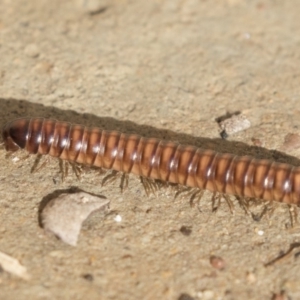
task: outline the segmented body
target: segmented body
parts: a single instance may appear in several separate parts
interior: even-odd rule
[[[138,135],[129,135],[114,131],[106,131],[99,128],[90,128],[78,125],[40,118],[27,119],[23,118],[10,122],[3,128],[3,137],[6,150],[15,151],[22,148],[33,154],[39,154],[48,155],[72,162],[119,171],[126,173],[132,173],[140,176],[202,189],[244,197],[258,198],[270,201],[277,201],[292,204],[300,204],[300,168],[287,164],[279,163],[268,160],[261,160],[245,156],[238,156],[220,153],[191,146],[182,145],[169,141],[165,141],[153,138],[144,138]]]

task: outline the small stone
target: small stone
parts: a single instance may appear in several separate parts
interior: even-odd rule
[[[178,300],[193,300],[195,299],[186,293],[182,293],[178,298]]]
[[[192,228],[188,226],[182,226],[180,229],[180,231],[183,235],[188,236],[192,233]]]
[[[288,300],[290,299],[288,295],[287,295],[285,291],[281,291],[280,293],[273,294],[272,298],[270,299],[275,300]]]
[[[211,290],[203,290],[203,291],[196,293],[199,295],[197,295],[200,299],[205,300],[206,300],[214,299],[214,292]]]
[[[128,103],[126,108],[128,109],[126,110],[130,113],[133,112],[136,108],[136,104],[134,103]]]
[[[220,257],[212,255],[210,258],[210,262],[213,268],[214,267],[215,269],[222,270],[225,268],[225,261]]]
[[[296,149],[298,149],[300,146],[300,134],[288,133],[285,137],[283,145],[281,146],[281,150],[286,151],[290,151]]]
[[[122,217],[120,215],[116,215],[114,218],[114,221],[120,223],[122,221]]]
[[[35,65],[34,70],[37,72],[41,74],[45,74],[50,73],[51,69],[53,68],[53,64],[50,63],[46,61],[42,61],[40,62],[39,62]]]
[[[37,46],[38,45],[32,44],[30,44],[26,46],[24,50],[25,54],[30,57],[35,58],[39,56],[39,50]]]
[[[250,272],[249,272],[246,277],[246,278],[249,283],[253,283],[256,282],[256,277],[254,273]]]
[[[99,14],[105,11],[107,6],[107,5],[106,1],[100,0],[81,0],[81,5],[80,5],[83,9],[83,10],[92,15]]]
[[[54,258],[59,258],[57,259],[65,258],[66,254],[64,251],[60,250],[53,250],[55,251],[51,251],[49,254],[49,256],[53,257]]]
[[[88,281],[92,282],[94,279],[92,274],[87,273],[87,274],[82,275],[82,277]]]
[[[260,236],[263,236],[264,235],[264,231],[257,228],[254,229],[254,230],[256,233],[257,234]]]
[[[226,138],[228,136],[244,130],[249,128],[251,125],[250,121],[248,120],[246,116],[242,114],[237,114],[239,115],[232,115],[231,117],[220,122],[219,121],[219,125],[221,129],[222,130],[221,135],[222,138]]]

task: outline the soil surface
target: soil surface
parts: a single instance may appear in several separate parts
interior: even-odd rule
[[[126,0],[103,1],[97,0],[12,0],[0,0],[0,126],[18,117],[43,117],[174,141],[216,151],[279,161],[299,166],[300,90],[300,0],[272,1],[221,0],[217,1],[183,0],[148,1]],[[190,205],[189,196],[175,198],[173,188],[163,188],[148,198],[138,177],[131,175],[128,189],[122,193],[117,182],[101,187],[103,176],[95,170],[86,170],[79,181],[73,172],[62,182],[57,159],[51,159],[46,167],[35,173],[29,173],[36,157],[24,158],[27,154],[20,151],[6,159],[6,152],[2,147],[0,154],[0,251],[18,260],[26,269],[30,277],[23,279],[4,270],[0,271],[0,299],[263,299],[269,299],[281,293],[294,299],[300,299],[300,264],[299,255],[300,230],[286,204],[264,206],[264,203],[251,204],[249,208],[253,215],[245,212],[236,199],[231,198],[235,208],[231,211],[224,198],[216,211],[212,211],[212,192],[205,192],[199,204]],[[106,197],[110,200],[110,210],[95,212],[83,223],[77,247],[70,246],[55,237],[45,233],[39,222],[40,213],[46,200],[64,191],[69,191],[71,187]],[[216,119],[227,113],[242,112],[251,123],[251,127],[230,136],[225,140],[220,138],[220,129]],[[293,250],[282,259],[266,265],[294,246]]]

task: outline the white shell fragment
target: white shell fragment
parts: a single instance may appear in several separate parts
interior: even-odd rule
[[[249,128],[251,125],[250,121],[248,120],[246,116],[242,114],[237,114],[239,115],[234,115],[229,118],[224,120],[219,123],[219,125],[222,131],[221,136],[224,137],[231,135],[240,131],[242,131]]]
[[[119,223],[120,222],[122,221],[122,217],[120,215],[116,215],[114,218],[114,221]]]
[[[82,224],[87,217],[94,211],[107,208],[110,200],[91,195],[83,192],[76,193],[64,193],[53,199],[46,205],[41,214],[42,222],[44,229],[53,233],[64,242],[73,246],[76,246]]]
[[[20,264],[18,260],[2,252],[0,252],[0,265],[2,268],[4,270],[21,278],[26,280],[30,279],[30,277],[28,273],[26,268]]]

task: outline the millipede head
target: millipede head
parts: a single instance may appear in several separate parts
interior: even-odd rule
[[[26,142],[27,141],[28,127],[30,120],[31,119],[18,119],[11,122],[7,123],[4,127],[2,131],[3,140],[5,148],[7,151],[11,151],[13,152],[18,150],[21,148],[25,148]]]

